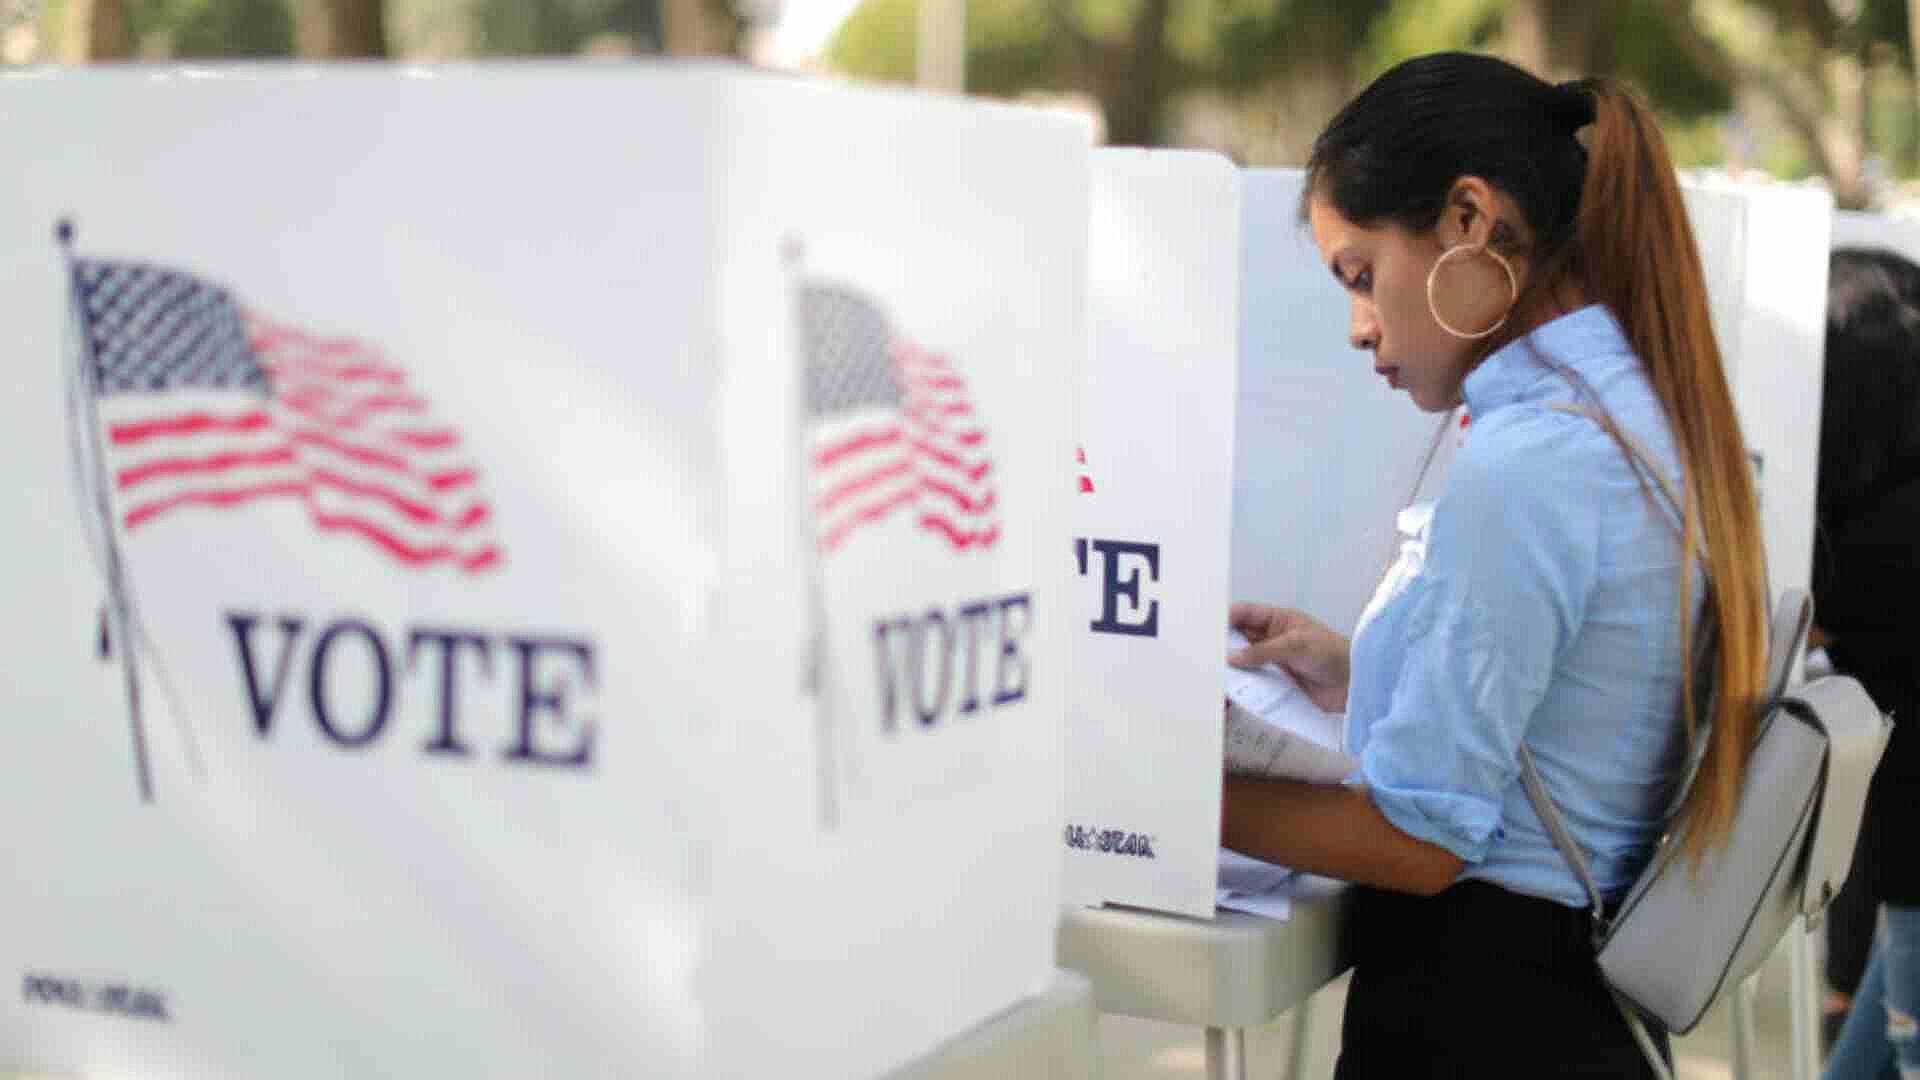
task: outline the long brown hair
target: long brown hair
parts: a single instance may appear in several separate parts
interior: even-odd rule
[[[1692,552],[1704,541],[1709,609],[1718,621],[1719,644],[1713,670],[1717,685],[1704,755],[1683,807],[1686,852],[1696,860],[1724,839],[1731,825],[1759,715],[1759,698],[1766,677],[1768,617],[1763,550],[1751,470],[1710,317],[1704,274],[1674,169],[1651,112],[1630,92],[1610,81],[1590,81],[1577,86],[1595,102],[1591,157],[1575,236],[1588,294],[1614,311],[1661,400],[1678,446],[1684,477],[1682,603],[1694,596]],[[1683,702],[1690,747],[1700,736],[1693,667],[1688,665]],[[1693,656],[1692,619],[1682,619],[1683,655]]]
[[[1709,310],[1704,272],[1672,162],[1651,112],[1625,87],[1608,79],[1554,85],[1494,57],[1446,52],[1409,61],[1383,75],[1338,115],[1316,142],[1308,167],[1308,196],[1328,199],[1347,219],[1365,227],[1389,222],[1419,233],[1434,227],[1458,178],[1478,175],[1511,196],[1528,220],[1535,271],[1519,306],[1574,286],[1615,315],[1660,399],[1677,446],[1683,475],[1679,626],[1683,657],[1695,656],[1696,551],[1706,563],[1705,611],[1718,627],[1710,715],[1700,715],[1694,667],[1685,665],[1682,713],[1689,749],[1700,750],[1699,767],[1681,810],[1685,852],[1697,861],[1729,834],[1756,726],[1767,661],[1767,583],[1753,480]],[[1632,459],[1624,434],[1601,409],[1601,423]],[[1589,127],[1585,146],[1575,136]]]

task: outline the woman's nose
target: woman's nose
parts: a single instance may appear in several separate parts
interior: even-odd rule
[[[1352,305],[1352,316],[1350,324],[1350,342],[1354,348],[1365,351],[1370,351],[1377,347],[1379,338],[1378,326],[1369,305],[1356,301]]]

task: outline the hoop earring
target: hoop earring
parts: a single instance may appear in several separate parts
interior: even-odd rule
[[[1506,324],[1519,297],[1517,278],[1511,264],[1494,250],[1484,245],[1477,247],[1463,243],[1447,250],[1434,264],[1427,280],[1427,297],[1431,314],[1438,325],[1447,333],[1462,340],[1479,340],[1494,334]],[[1484,254],[1495,260],[1505,272],[1510,286],[1510,299],[1507,311],[1487,329],[1474,333],[1464,332],[1453,327],[1440,315],[1435,298],[1435,284],[1440,267],[1449,259],[1462,252]]]

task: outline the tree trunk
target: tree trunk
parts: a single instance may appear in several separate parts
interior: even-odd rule
[[[1544,0],[1515,0],[1507,9],[1502,24],[1502,51],[1508,60],[1540,77],[1554,81],[1549,53],[1547,17]]]
[[[916,85],[921,88],[959,94],[965,90],[966,18],[966,0],[918,0],[916,47]]]
[[[664,30],[665,52],[675,56],[695,56],[709,54],[712,50],[708,37],[703,0],[664,0],[662,7]]]
[[[1172,0],[1140,0],[1128,39],[1118,56],[1110,56],[1099,72],[1100,98],[1106,126],[1106,141],[1110,146],[1161,146],[1163,135],[1165,33]]]
[[[131,44],[122,0],[67,0],[64,29],[60,58],[66,63],[84,63],[93,61],[125,59],[131,56]]]
[[[1505,13],[1502,30],[1506,58],[1550,82],[1610,74],[1616,65],[1615,46],[1616,29],[1624,13],[1618,0],[1587,0],[1578,4],[1554,0],[1514,0]]]
[[[1916,109],[1916,124],[1920,124],[1920,0],[1907,0],[1909,40],[1913,59],[1913,87]],[[1910,137],[1907,142],[1908,148],[1907,164],[1911,167],[1920,163],[1920,141]]]
[[[744,23],[724,0],[663,0],[661,11],[666,54],[677,56],[740,56],[745,38]]]
[[[1612,75],[1617,66],[1617,33],[1627,13],[1621,0],[1588,0],[1583,3],[1561,3],[1550,6],[1549,39],[1552,44],[1552,60],[1564,79]]]
[[[1869,92],[1869,76],[1864,66],[1850,57],[1836,56],[1828,63],[1828,75],[1833,107],[1822,121],[1820,141],[1824,146],[1828,178],[1837,208],[1854,210],[1868,209],[1874,194],[1869,188],[1865,165],[1870,134],[1864,127],[1866,122],[1865,99]]]
[[[386,56],[383,0],[294,0],[291,6],[294,23],[295,54],[302,58],[318,59],[339,58],[380,58]]]

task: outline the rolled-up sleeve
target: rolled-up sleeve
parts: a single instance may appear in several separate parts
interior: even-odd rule
[[[1560,659],[1579,630],[1597,574],[1601,507],[1579,482],[1592,437],[1606,438],[1586,419],[1537,409],[1506,410],[1474,433],[1454,464],[1434,515],[1423,566],[1398,597],[1399,675],[1360,752],[1361,776],[1378,808],[1399,828],[1475,864],[1484,859],[1499,827],[1503,799],[1518,775],[1518,751]]]

